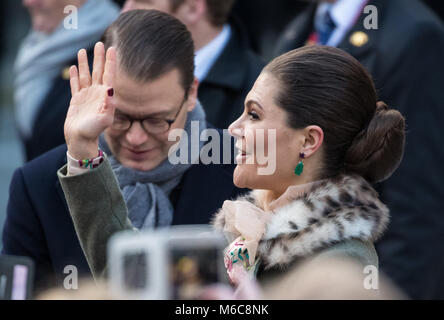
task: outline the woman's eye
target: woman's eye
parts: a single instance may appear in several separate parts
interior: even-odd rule
[[[254,111],[250,111],[249,113],[248,111],[248,114],[251,118],[253,120],[258,120],[259,118],[259,117]]]

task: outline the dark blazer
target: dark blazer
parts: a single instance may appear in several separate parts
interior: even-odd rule
[[[66,145],[62,145],[37,158],[15,171],[10,186],[10,195],[7,211],[7,216],[3,232],[3,254],[26,256],[32,258],[36,264],[36,287],[42,289],[46,287],[56,285],[61,286],[66,275],[62,272],[67,265],[72,265],[76,266],[80,275],[90,276],[90,270],[76,234],[74,227],[57,174],[57,170],[66,164]],[[175,199],[171,201],[175,207],[173,225],[184,224],[208,224],[212,215],[220,208],[225,200],[233,198],[240,194],[243,190],[236,188],[233,183],[233,173],[234,165],[194,164],[184,175],[179,185],[172,193]]]
[[[264,66],[264,62],[249,49],[249,42],[245,32],[241,29],[240,25],[233,20],[230,24],[232,29],[231,37],[225,48],[210,70],[205,79],[201,82],[198,92],[198,97],[204,108],[207,117],[207,121],[212,124],[217,128],[226,128],[243,113],[244,103],[246,97]]]
[[[444,89],[444,28],[442,23],[427,7],[417,0],[372,0],[368,3],[377,7],[379,16],[379,30],[365,30],[363,22],[366,15],[362,15],[338,47],[350,53],[356,58],[372,73],[380,98],[392,107],[399,109],[406,118],[407,128],[406,145],[404,158],[398,170],[388,180],[377,186],[382,196],[382,201],[388,205],[391,211],[391,222],[385,236],[376,244],[382,269],[412,298],[444,298],[444,197],[442,159],[444,159]],[[313,28],[313,17],[315,10],[314,4],[291,23],[280,41],[279,54],[303,45]],[[368,37],[368,42],[354,45],[351,37],[357,32],[364,32]]]
[[[66,65],[61,69],[57,78],[53,80],[52,86],[49,92],[42,102],[34,123],[31,137],[23,140],[25,151],[26,161],[29,161],[50,150],[60,145],[65,143],[64,134],[64,124],[71,98],[71,93],[68,69],[71,65],[77,65],[77,60],[76,58],[71,61],[67,61]],[[93,64],[93,50],[91,47],[87,52],[90,68]]]

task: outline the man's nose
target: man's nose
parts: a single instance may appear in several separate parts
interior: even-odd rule
[[[121,10],[121,13],[128,12],[126,11],[134,10],[135,8],[135,4],[134,0],[126,0]]]
[[[139,146],[143,144],[148,140],[148,136],[146,132],[141,125],[142,124],[138,121],[134,121],[129,129],[126,134],[126,139],[130,145],[135,146]]]

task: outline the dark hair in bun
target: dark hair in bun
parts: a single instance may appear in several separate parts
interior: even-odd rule
[[[357,135],[345,155],[345,171],[359,174],[368,180],[374,182],[382,181],[386,179],[396,170],[402,158],[405,138],[405,121],[399,111],[388,109],[387,105],[383,102],[378,102],[376,111],[368,126]]]
[[[402,158],[405,140],[405,120],[399,111],[390,108],[383,102],[377,102],[376,90],[370,75],[358,61],[347,53],[336,48],[323,46],[307,46],[287,53],[276,58],[265,67],[264,71],[272,75],[280,81],[279,91],[274,97],[276,103],[287,112],[289,126],[296,129],[304,128],[310,125],[317,125],[323,129],[324,133],[323,149],[324,153],[323,165],[320,172],[321,178],[332,177],[341,173],[359,174],[371,182],[378,182],[386,179],[396,170]]]

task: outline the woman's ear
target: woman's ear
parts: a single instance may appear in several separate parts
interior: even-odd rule
[[[324,136],[323,130],[319,126],[314,125],[310,126],[309,126],[304,129],[305,137],[305,141],[302,147],[301,152],[303,152],[306,158],[314,154],[321,146],[323,142]]]
[[[195,107],[197,99],[197,97],[199,82],[197,78],[195,77],[192,85],[190,89],[189,88],[188,98],[187,105],[188,103],[187,110],[188,112],[192,111]]]

